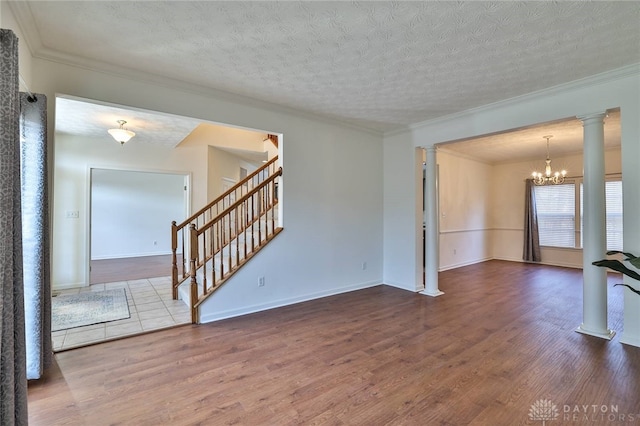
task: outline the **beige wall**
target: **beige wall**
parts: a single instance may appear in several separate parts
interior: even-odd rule
[[[208,149],[208,185],[207,187],[208,201],[212,201],[223,193],[223,178],[230,179],[237,183],[240,179],[240,167],[246,168],[249,174],[258,168],[255,164],[248,163],[240,158],[225,151],[210,146]]]
[[[498,259],[522,261],[522,254],[524,227],[524,180],[529,177],[531,171],[542,161],[523,161],[514,163],[502,164],[494,166],[492,186],[492,199],[494,200],[492,210],[492,225],[495,243],[492,247],[492,257]],[[582,268],[582,250],[566,248],[548,248],[542,247],[542,262],[546,264]],[[583,162],[582,153],[573,155],[553,158],[553,164],[560,168],[565,168],[570,176],[582,176]],[[605,151],[605,173],[610,174],[622,173],[620,148]]]
[[[492,165],[472,160],[443,149],[438,154],[440,200],[439,211],[440,235],[440,271],[491,259],[522,261],[524,226],[524,181],[541,161],[530,160]],[[553,265],[582,268],[582,249],[542,247],[542,262]],[[582,172],[582,153],[563,157],[554,157],[553,164],[568,170],[571,176],[580,176]],[[610,174],[621,173],[621,153],[619,149],[605,151],[605,173]]]
[[[443,270],[491,259],[491,232],[490,225],[491,201],[491,188],[488,184],[491,180],[493,168],[487,164],[469,159],[440,149],[437,155],[438,168],[440,251],[440,269]]]

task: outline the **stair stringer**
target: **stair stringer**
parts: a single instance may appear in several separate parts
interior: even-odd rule
[[[225,276],[216,280],[216,284],[213,288],[208,284],[206,293],[199,298],[195,305],[197,313],[197,323],[200,323],[200,306],[210,297],[225,284],[232,279],[236,272],[242,268],[264,248],[278,235],[283,231],[283,227],[276,227],[272,234],[262,240],[259,245],[256,245],[253,250],[236,265],[232,265],[230,272],[225,271]],[[178,298],[184,302],[187,306],[191,307],[191,280],[187,280],[178,287]],[[196,281],[198,288],[197,294],[203,294],[203,275],[202,270],[200,267],[196,276]]]

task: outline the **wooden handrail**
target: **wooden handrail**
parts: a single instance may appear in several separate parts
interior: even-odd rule
[[[198,322],[198,307],[232,275],[278,234],[282,231],[282,227],[277,227],[274,215],[278,200],[276,194],[276,181],[282,174],[282,167],[278,169],[209,221],[199,227],[192,223],[190,227],[190,248],[189,259],[190,293],[192,322]],[[273,213],[269,220],[269,212]],[[267,219],[262,223],[262,218]],[[243,244],[243,250],[239,249]]]
[[[212,201],[185,220],[179,224],[174,221],[171,225],[172,273],[171,271],[173,287],[172,294],[174,299],[178,299],[178,292],[177,287],[188,278],[190,269],[188,253],[186,250],[191,250],[190,244],[184,240],[189,240],[189,231],[187,228],[190,224],[203,225],[211,215],[216,214],[230,202],[232,194],[237,194],[238,189],[241,195],[244,189],[252,187],[253,180],[259,177],[258,181],[263,178],[264,174],[273,173],[275,164],[278,160],[278,156],[276,156],[247,176],[224,193]],[[180,247],[182,254],[181,259],[178,259],[177,252]]]
[[[270,160],[259,168],[250,174],[245,178],[236,184],[224,193],[193,214],[188,218],[183,221],[183,222],[176,226],[179,229],[184,227],[196,219],[202,214],[212,207],[216,204],[223,200],[228,194],[233,192],[242,186],[247,183],[254,177],[274,163],[279,159],[277,155]]]
[[[191,315],[193,324],[198,322],[198,306],[235,272],[277,235],[283,230],[277,225],[276,208],[278,203],[277,180],[283,174],[281,166],[276,169],[277,156],[268,162],[201,209],[179,225],[174,221],[171,225],[172,265],[172,294],[174,299],[178,299],[178,287],[189,279],[188,292],[191,302]],[[180,260],[177,255],[179,244],[183,252]]]
[[[260,185],[256,187],[243,196],[238,200],[224,210],[211,220],[202,226],[197,230],[197,235],[200,235],[208,229],[212,227],[215,223],[223,219],[227,215],[237,208],[255,194],[260,191],[272,181],[283,174],[281,166],[277,171],[260,183]]]

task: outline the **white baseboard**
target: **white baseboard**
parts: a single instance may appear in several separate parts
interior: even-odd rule
[[[442,266],[439,268],[439,272],[471,265],[480,263],[485,262],[490,260],[494,260],[494,258],[488,257],[487,258],[477,259],[465,262],[454,264],[452,265]]]
[[[570,268],[577,269],[582,269],[582,266],[571,263],[555,262],[551,262],[547,261],[543,262],[526,262],[520,258],[495,257],[487,260],[498,260],[515,262],[524,263],[529,263],[541,265],[554,266]]]
[[[622,344],[638,347],[640,347],[640,337],[636,336],[632,336],[628,333],[624,332],[620,335],[620,339],[619,339]]]
[[[413,292],[417,292],[423,290],[425,286],[421,285],[419,288],[414,285],[410,285],[408,286],[404,284],[390,280],[384,280],[383,283],[385,285],[404,290]]]
[[[278,300],[263,304],[244,307],[200,316],[200,323],[207,323],[235,317],[286,306],[321,298],[349,292],[382,285],[380,281],[371,281],[335,289],[309,294],[292,298]]]
[[[62,283],[52,284],[52,291],[60,290],[64,290],[78,288],[88,287],[90,285],[89,284],[82,282],[84,283]]]

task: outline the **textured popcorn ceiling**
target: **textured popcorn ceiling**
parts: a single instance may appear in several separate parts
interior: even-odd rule
[[[22,1],[10,2],[34,55],[121,73],[145,72],[149,78],[168,78],[292,108],[337,119],[371,129],[385,131],[539,90],[640,62],[640,2],[277,2],[105,1]]]
[[[456,152],[462,155],[483,161],[490,164],[506,163],[524,160],[534,160],[535,168],[542,169],[545,163],[547,145],[544,136],[551,135],[549,152],[551,159],[583,152],[583,127],[581,121],[577,119],[572,119],[559,122],[542,124],[519,130],[461,141],[439,145],[439,149]],[[604,135],[605,149],[619,148],[621,143],[620,111],[616,110],[608,113],[604,120]],[[579,175],[581,171],[572,170],[573,175]]]
[[[152,145],[173,148],[186,137],[201,122],[197,120],[184,117],[141,110],[133,110],[109,105],[105,105],[72,98],[57,97],[55,105],[56,115],[55,128],[56,132],[72,135],[79,135],[94,139],[111,139],[107,132],[108,128],[119,128],[118,120],[128,121],[123,127],[136,133],[131,143]]]

